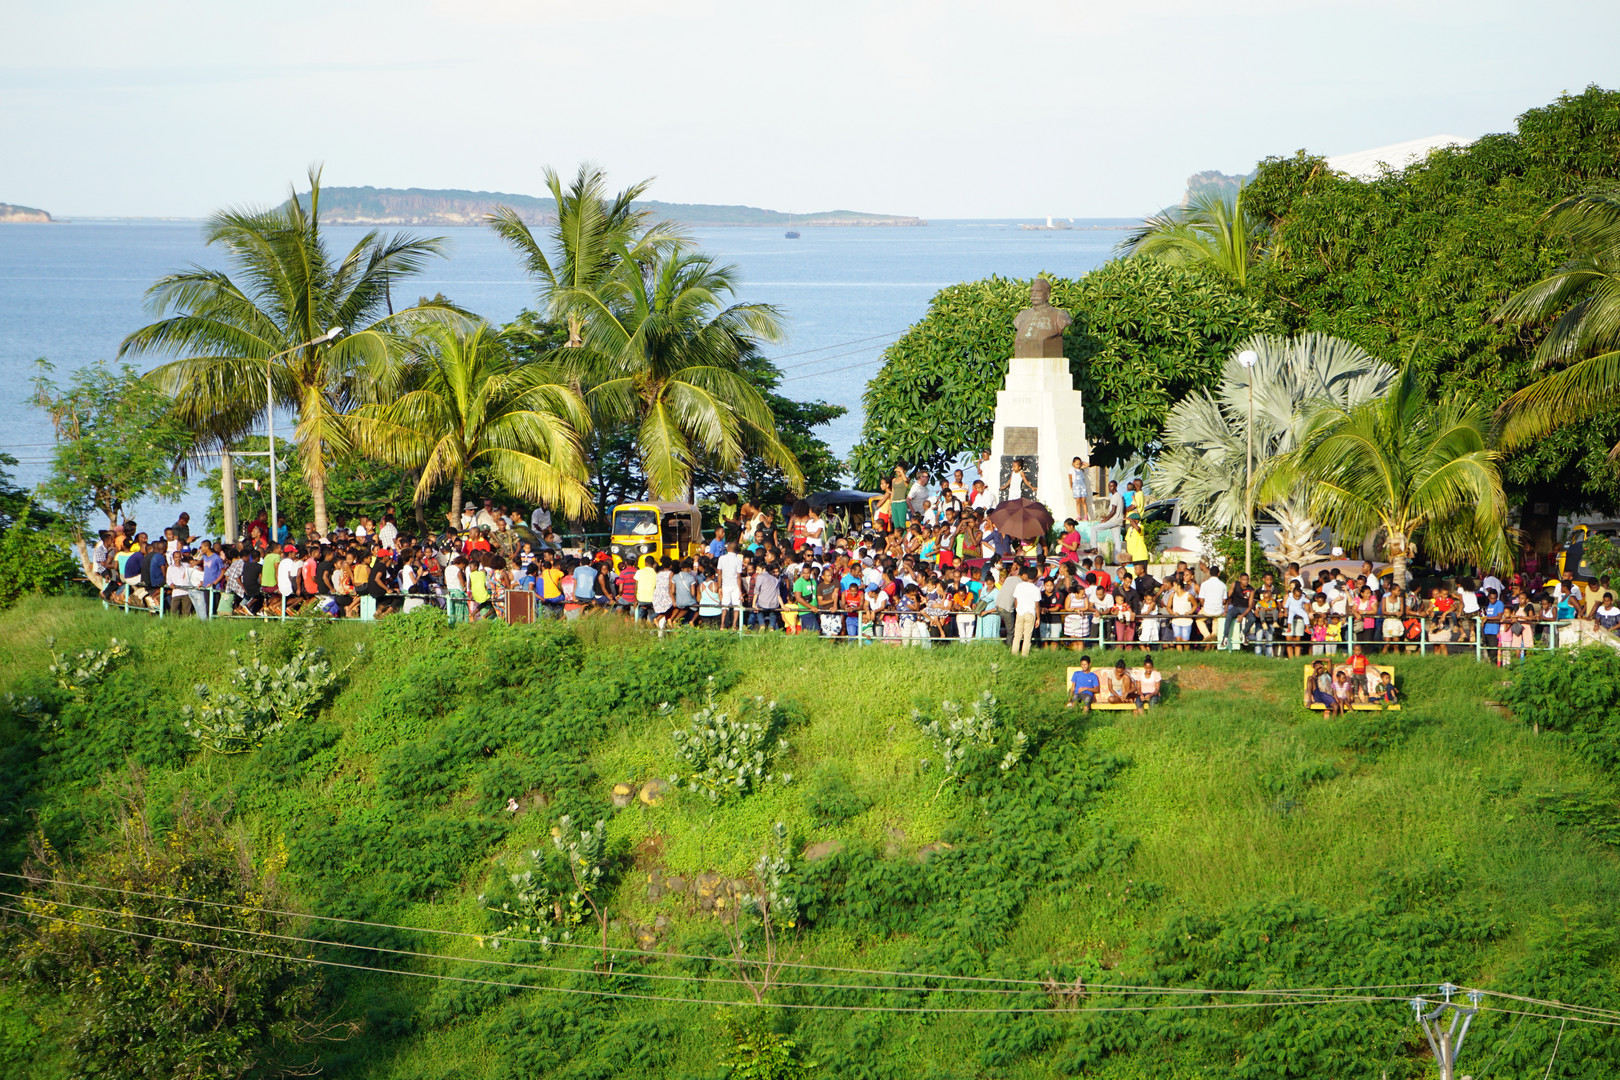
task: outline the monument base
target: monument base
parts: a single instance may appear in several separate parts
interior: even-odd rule
[[[1091,447],[1086,436],[1082,393],[1075,389],[1066,357],[1016,357],[1009,359],[1004,388],[997,392],[990,466],[997,474],[984,479],[998,491],[1011,474],[1013,461],[1022,460],[1025,474],[1024,497],[1038,499],[1052,511],[1056,523],[1077,515],[1068,473],[1074,456],[1090,463]]]

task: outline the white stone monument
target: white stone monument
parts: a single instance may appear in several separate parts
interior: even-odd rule
[[[1015,354],[1009,361],[1004,388],[997,392],[993,441],[988,467],[995,475],[984,477],[996,492],[1011,473],[1014,460],[1022,461],[1026,477],[1024,497],[1038,498],[1051,510],[1057,523],[1076,515],[1068,471],[1075,456],[1090,464],[1091,447],[1086,435],[1081,392],[1075,389],[1067,360],[1062,353],[1062,332],[1072,321],[1068,314],[1049,305],[1050,284],[1038,277],[1031,287],[1032,306],[1020,313],[1015,322],[1018,332]],[[1096,470],[1087,472],[1095,484]]]

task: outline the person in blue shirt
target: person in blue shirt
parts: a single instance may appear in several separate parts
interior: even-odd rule
[[[595,590],[598,573],[595,567],[589,562],[582,562],[573,567],[575,601],[581,604],[591,604],[597,601]]]
[[[1482,629],[1483,641],[1486,649],[1493,650],[1497,648],[1501,622],[1507,606],[1500,600],[1496,589],[1490,589],[1485,591],[1487,601],[1484,607],[1485,622]]]
[[[708,550],[710,557],[717,559],[726,553],[726,542],[723,529],[717,529],[713,538],[708,546]]]
[[[224,587],[224,576],[226,568],[226,561],[208,540],[201,543],[202,589],[207,590],[222,591]],[[206,592],[203,594],[208,606],[206,614],[215,614],[218,609],[218,595]]]
[[[165,554],[166,544],[160,541],[153,546],[147,557],[145,572],[145,585],[149,591],[156,591],[165,587],[168,561]]]
[[[1081,657],[1079,669],[1071,676],[1071,686],[1067,707],[1072,707],[1078,702],[1084,705],[1085,710],[1089,713],[1100,689],[1100,681],[1098,675],[1091,670],[1091,660],[1088,654]]]

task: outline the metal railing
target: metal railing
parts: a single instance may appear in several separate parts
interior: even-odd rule
[[[1452,636],[1465,627],[1467,635],[1431,641],[1428,619],[1419,619],[1418,636],[1357,635],[1358,615],[1344,617],[1334,638],[1286,637],[1283,623],[1216,616],[1190,616],[1194,625],[1210,623],[1210,633],[1196,640],[1175,638],[1170,624],[1187,616],[1159,615],[1122,620],[1112,615],[1089,615],[1090,630],[1081,636],[1064,633],[1069,613],[1043,613],[1031,641],[1031,648],[1067,647],[1106,650],[1251,652],[1262,656],[1285,657],[1291,648],[1297,657],[1348,655],[1358,646],[1428,654],[1472,654],[1476,660],[1504,663],[1510,655],[1558,649],[1560,631],[1576,623],[1572,618],[1519,624],[1503,618],[1491,622],[1482,614],[1455,617],[1448,625]],[[260,594],[278,610],[254,613],[245,609],[245,598],[227,590],[162,587],[149,591],[156,605],[130,600],[127,588],[122,599],[103,598],[104,608],[171,618],[179,616],[172,601],[185,596],[189,615],[199,618],[278,620],[320,617],[373,623],[379,617],[379,599],[405,614],[423,607],[439,608],[451,624],[467,622],[487,611],[489,617],[506,618],[508,595],[522,594],[531,598],[534,618],[568,618],[591,612],[616,612],[635,621],[655,621],[650,604],[600,597],[588,601],[544,604],[529,590],[504,590],[482,602],[435,587],[431,593],[293,595],[304,607],[291,613],[279,593]],[[928,647],[1011,641],[1013,617],[1001,613],[951,612],[943,616],[920,613],[880,614],[788,608],[725,607],[699,604],[694,619],[673,621],[659,632],[684,628],[717,630],[741,635],[784,632],[834,641]],[[1488,625],[1532,627],[1529,644],[1504,644],[1500,633],[1491,644],[1482,628]],[[336,600],[340,614],[308,612],[310,601]],[[956,628],[957,634],[934,634],[933,619]],[[982,620],[997,619],[997,633],[981,634]],[[826,633],[821,617],[837,618],[838,633]],[[787,629],[790,618],[800,623],[796,629]],[[1148,624],[1155,624],[1155,632],[1143,633]]]

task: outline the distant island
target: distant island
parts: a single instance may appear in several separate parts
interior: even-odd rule
[[[12,204],[0,203],[0,224],[11,223],[49,223],[54,221],[49,213],[40,209]]]
[[[446,189],[399,189],[366,187],[322,187],[321,218],[327,224],[437,226],[474,226],[484,224],[486,216],[499,206],[510,206],[530,224],[546,224],[554,220],[556,209],[553,199],[517,194]],[[804,214],[794,214],[740,205],[687,204],[649,201],[637,204],[657,218],[691,226],[821,227],[826,226],[922,226],[927,222],[917,217],[838,210]]]

